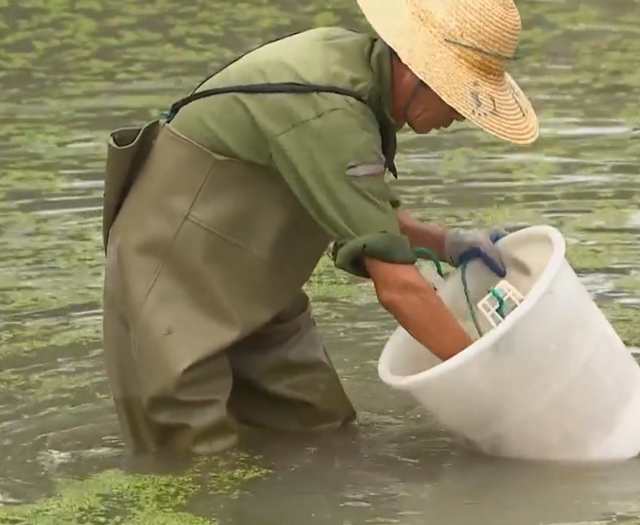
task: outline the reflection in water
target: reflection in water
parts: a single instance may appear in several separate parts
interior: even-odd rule
[[[227,0],[217,1],[215,10],[200,0],[187,6],[174,0],[158,0],[128,7],[126,12],[113,0],[90,2],[28,0],[18,3],[0,0],[0,45],[4,51],[0,76],[0,109],[4,118],[0,133],[0,353],[0,504],[37,499],[51,492],[56,475],[92,476],[110,467],[128,468],[107,388],[100,348],[102,256],[100,218],[105,137],[110,129],[154,117],[232,55],[266,39],[315,25],[345,24],[354,28],[362,24],[354,3],[341,0],[312,4],[261,0],[241,8]],[[630,132],[640,121],[638,104],[639,0],[588,0],[579,4],[533,0],[522,4],[524,59],[515,65],[514,74],[539,109],[542,139],[532,148],[514,148],[465,125],[424,137],[401,134],[398,185],[406,203],[426,219],[460,225],[521,225],[545,222],[559,227],[566,236],[570,261],[627,342],[640,345],[637,317],[640,238],[638,163],[640,143]],[[376,303],[368,283],[316,288],[316,311],[331,353],[360,412],[361,425],[353,431],[305,440],[282,436],[246,445],[274,468],[270,477],[248,481],[247,492],[235,501],[199,495],[188,506],[198,515],[217,516],[225,523],[429,523],[531,525],[593,520],[617,512],[640,512],[639,463],[578,468],[527,464],[479,457],[450,441],[406,396],[387,390],[376,377],[376,357],[394,325]],[[324,279],[344,281],[344,277],[329,271]]]

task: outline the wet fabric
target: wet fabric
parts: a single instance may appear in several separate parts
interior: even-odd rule
[[[270,171],[209,152],[167,125],[160,130],[153,148],[109,232],[104,293],[104,346],[110,384],[126,441],[136,453],[164,449],[207,454],[235,444],[237,422],[287,430],[308,430],[337,427],[354,419],[354,411],[321,344],[302,288],[328,246],[328,237],[304,209],[283,180]]]
[[[400,234],[394,207],[395,200],[384,175],[395,153],[395,132],[387,134],[390,82],[388,50],[377,40],[348,31],[329,29],[308,32],[264,47],[240,59],[209,82],[241,85],[267,81],[312,81],[351,90],[355,97],[326,93],[236,93],[207,97],[184,105],[165,122],[155,121],[139,128],[123,128],[113,133],[109,143],[103,231],[107,255],[104,292],[104,343],[109,379],[125,440],[135,452],[166,450],[207,454],[225,449],[235,444],[241,424],[295,431],[335,428],[354,420],[356,414],[320,341],[303,287],[332,241],[335,265],[357,275],[364,275],[363,254],[409,265],[416,260],[407,240]],[[309,63],[309,56],[317,57],[321,77]]]

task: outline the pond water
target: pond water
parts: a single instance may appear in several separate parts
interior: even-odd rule
[[[157,467],[131,462],[124,453],[107,386],[101,352],[101,290],[103,267],[100,220],[105,142],[110,129],[154,117],[231,56],[273,37],[317,25],[363,26],[355,2],[340,0],[306,3],[283,0],[243,2],[155,0],[126,6],[114,0],[0,0],[0,524],[201,524],[219,521],[230,525],[392,523],[403,524],[522,525],[640,521],[640,461],[594,468],[535,465],[482,457],[460,448],[430,422],[410,399],[390,391],[377,379],[376,360],[395,323],[376,303],[371,286],[321,265],[309,288],[326,342],[361,417],[357,429],[307,440],[270,436],[247,444],[247,456],[205,461],[195,469],[168,477],[148,474]],[[568,259],[626,342],[640,344],[638,314],[640,246],[639,109],[640,0],[594,0],[572,1],[530,0],[520,3],[524,29],[520,59],[511,70],[533,101],[541,120],[541,138],[534,147],[518,148],[496,140],[467,124],[424,137],[401,133],[398,187],[405,203],[425,219],[461,226],[552,224],[568,239]]]

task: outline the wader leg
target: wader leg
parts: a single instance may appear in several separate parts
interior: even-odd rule
[[[167,360],[163,352],[185,352],[184,348],[177,347],[169,348],[158,346],[156,356],[149,359],[141,358],[134,345],[134,338],[128,321],[121,308],[126,303],[117,285],[110,287],[111,281],[117,283],[119,269],[114,261],[117,244],[108,246],[108,278],[103,297],[103,312],[104,352],[111,391],[119,420],[123,439],[133,454],[143,454],[165,451],[175,454],[209,454],[221,452],[234,446],[237,441],[236,424],[227,414],[227,403],[232,385],[232,371],[225,351],[219,351],[192,361],[182,372],[174,371],[174,376],[153,372],[157,364]],[[165,386],[151,386],[160,377],[164,378],[160,384]]]
[[[134,454],[143,453],[155,448],[152,430],[154,426],[145,411],[143,401],[139,395],[137,371],[131,348],[131,335],[128,323],[126,319],[117,308],[117,304],[113,294],[106,292],[103,299],[103,332],[108,335],[108,343],[105,347],[104,352],[111,391],[120,425],[121,434],[126,445]]]
[[[236,425],[227,412],[227,403],[232,384],[231,368],[225,353],[219,353],[194,364],[183,373],[172,396],[150,398],[142,393],[141,377],[132,350],[131,336],[125,318],[119,315],[114,299],[105,293],[104,304],[104,329],[109,335],[110,344],[104,347],[110,385],[124,441],[134,455],[162,451],[178,454],[213,454],[232,448],[237,443]]]
[[[229,410],[240,422],[246,425],[294,432],[335,429],[355,420],[356,413],[325,350],[310,312],[308,298],[302,291],[292,306],[280,314],[264,327],[231,348],[228,355],[233,375],[233,386],[229,401]]]

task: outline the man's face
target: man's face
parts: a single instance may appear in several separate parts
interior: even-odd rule
[[[448,128],[455,121],[463,121],[464,117],[442,100],[437,94],[424,84],[420,83],[412,97],[406,111],[406,119],[407,123],[415,133],[422,134],[428,133],[434,129]],[[416,82],[421,82],[416,78]]]

